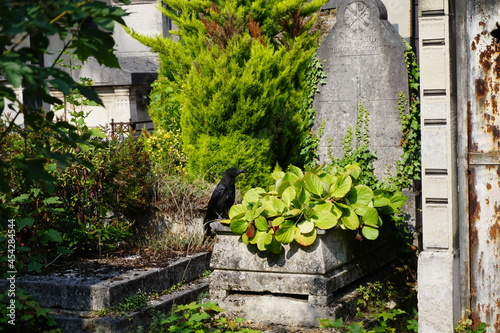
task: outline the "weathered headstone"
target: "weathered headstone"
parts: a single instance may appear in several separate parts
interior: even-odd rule
[[[342,140],[349,127],[355,130],[359,105],[360,103],[370,112],[369,131],[371,148],[376,152],[378,159],[375,163],[375,171],[378,176],[384,175],[388,165],[393,171],[395,163],[400,157],[402,151],[399,145],[401,138],[401,121],[398,109],[399,92],[408,96],[408,81],[404,55],[406,48],[400,36],[387,20],[387,9],[380,0],[366,0],[360,1],[344,0],[338,1],[337,22],[321,46],[318,52],[319,59],[324,62],[325,70],[327,77],[325,85],[320,86],[320,93],[316,96],[314,104],[317,111],[315,129],[319,128],[322,122],[326,123],[320,143],[320,162],[328,162],[328,146],[334,156],[340,159],[343,155]]]

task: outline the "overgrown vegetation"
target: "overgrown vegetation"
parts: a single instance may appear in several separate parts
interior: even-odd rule
[[[99,133],[79,125],[83,114],[77,112],[73,114],[75,122],[57,119],[53,111],[42,109],[43,102],[55,107],[66,104],[52,93],[59,92],[75,105],[80,98],[102,105],[102,101],[86,82],[77,82],[60,66],[63,55],[69,53],[82,62],[93,56],[102,66],[119,67],[118,61],[114,53],[114,41],[110,34],[116,22],[124,25],[125,10],[101,2],[68,0],[5,2],[0,3],[0,38],[1,42],[0,71],[7,83],[0,86],[0,211],[2,218],[0,240],[6,240],[7,220],[14,220],[16,236],[16,267],[18,271],[33,270],[38,271],[59,257],[74,250],[103,248],[111,237],[115,241],[127,236],[127,227],[113,211],[133,208],[144,191],[137,183],[123,181],[133,172],[128,165],[140,155],[134,143],[106,142]],[[44,63],[44,57],[49,51],[51,37],[63,40],[63,47],[52,64]],[[23,88],[23,96],[16,95],[14,88]],[[1,254],[4,259],[6,249],[2,247]],[[93,25],[85,24],[92,20]]]
[[[402,132],[403,136],[401,142],[403,153],[397,164],[396,176],[389,181],[399,188],[410,188],[414,186],[414,182],[421,180],[421,145],[420,112],[420,101],[419,97],[420,91],[420,85],[419,81],[420,75],[420,71],[415,53],[409,44],[405,42],[407,46],[407,50],[405,53],[405,62],[408,70],[409,88],[409,96],[408,100],[403,94],[400,94],[399,109],[402,122]],[[408,112],[404,111],[407,104],[408,106]]]
[[[193,302],[189,304],[176,306],[168,317],[162,314],[158,314],[155,320],[147,332],[150,333],[175,332],[192,333],[201,333],[210,332],[217,333],[228,332],[251,333],[259,333],[259,331],[241,327],[241,323],[245,320],[240,318],[233,320],[226,317],[221,314],[224,310],[215,303],[207,302],[203,303],[197,302]]]
[[[471,318],[471,312],[470,310],[466,310],[466,315],[455,327],[455,328],[454,332],[459,333],[483,333],[487,332],[487,327],[490,326],[486,323],[482,322],[475,322]]]
[[[291,165],[286,172],[278,171],[272,173],[276,183],[267,190],[260,188],[253,188],[244,195],[243,203],[232,206],[229,213],[231,231],[241,235],[244,244],[256,244],[260,251],[268,250],[274,253],[281,253],[283,245],[294,241],[304,246],[312,245],[317,237],[317,229],[328,230],[338,225],[343,229],[357,231],[357,238],[362,236],[371,240],[378,238],[383,221],[381,216],[398,214],[406,199],[402,194],[380,189],[374,190],[360,182],[363,172],[357,163],[343,167],[326,167],[318,166],[304,171],[297,167]]]
[[[369,111],[360,104],[358,110],[355,129],[349,127],[342,141],[343,153],[343,158],[336,158],[332,153],[330,147],[327,152],[328,157],[331,161],[331,164],[337,166],[344,167],[348,165],[357,164],[363,172],[361,173],[359,181],[362,184],[375,188],[381,187],[381,181],[375,176],[373,163],[377,158],[376,153],[370,148],[369,125]],[[397,188],[397,190],[401,190],[401,188]]]
[[[386,274],[381,280],[361,285],[357,290],[358,296],[356,317],[345,320],[341,318],[336,320],[324,319],[319,320],[321,327],[337,328],[341,332],[373,333],[380,332],[409,333],[418,332],[418,315],[416,311],[416,271],[414,267],[406,262],[400,260],[388,268],[384,274]]]
[[[130,236],[131,223],[134,213],[148,207],[149,158],[142,148],[142,143],[130,137],[122,141],[115,139],[106,139],[104,133],[86,128],[82,112],[72,113],[71,125],[78,136],[85,137],[85,141],[75,142],[73,147],[64,146],[54,139],[51,131],[35,131],[20,128],[10,133],[2,146],[3,163],[14,164],[20,161],[40,161],[40,142],[50,146],[52,156],[67,154],[72,156],[73,161],[61,166],[56,159],[48,159],[35,170],[26,170],[13,168],[4,171],[4,180],[9,184],[10,192],[0,194],[4,206],[11,214],[9,218],[15,219],[17,224],[17,270],[40,271],[43,266],[47,266],[60,256],[66,254],[112,249]],[[43,176],[42,184],[37,181],[31,182],[22,176],[27,172],[34,177]],[[71,135],[71,130],[65,134]]]
[[[310,106],[311,90],[317,88],[307,76],[317,64],[311,63],[317,44],[317,33],[311,33],[317,11],[325,0],[305,1],[242,1],[226,0],[220,2],[164,0],[161,9],[180,29],[171,33],[178,36],[181,41],[177,42],[172,38],[140,36],[132,31],[133,36],[159,54],[161,61],[160,77],[151,96],[152,102],[150,112],[156,128],[162,128],[173,133],[180,128],[183,142],[183,149],[187,156],[186,167],[190,175],[215,181],[229,165],[247,170],[246,177],[239,180],[244,188],[269,183],[268,175],[277,162],[284,168],[291,163],[301,166],[310,162],[314,157],[314,140],[310,130],[314,114]]]
[[[50,313],[50,310],[42,308],[38,301],[21,289],[17,289],[16,294],[15,310],[11,312],[8,306],[13,303],[4,304],[4,298],[11,299],[7,292],[0,294],[0,304],[3,304],[0,308],[0,332],[13,332],[12,327],[8,322],[11,318],[8,314],[14,313],[16,319],[15,322],[15,332],[52,333],[58,333],[62,330],[56,327],[56,322]]]

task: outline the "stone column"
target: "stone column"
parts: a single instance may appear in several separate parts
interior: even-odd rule
[[[453,31],[454,27],[452,5],[448,0],[426,0],[420,2],[419,15],[421,84],[422,163],[422,185],[423,249],[418,261],[418,277],[419,333],[451,333],[461,314],[460,301],[460,273],[459,260],[457,204],[456,128],[456,89],[453,81],[455,49]]]
[[[130,87],[126,86],[114,87],[114,106],[112,112],[112,117],[115,122],[128,122],[130,118],[136,119],[137,113],[136,111],[135,96],[132,95],[130,91]]]

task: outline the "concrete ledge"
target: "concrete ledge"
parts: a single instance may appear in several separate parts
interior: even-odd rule
[[[17,287],[25,290],[36,298],[43,307],[68,309],[73,310],[96,310],[116,305],[139,290],[144,292],[161,291],[183,281],[191,281],[197,278],[206,271],[210,269],[209,265],[210,253],[200,253],[189,257],[181,258],[167,267],[146,269],[130,270],[103,280],[92,278],[82,278],[76,277],[72,278],[53,276],[19,276],[16,282]],[[6,290],[6,280],[1,280],[0,288]]]
[[[136,332],[140,326],[147,329],[151,323],[154,313],[158,311],[166,313],[170,312],[173,306],[177,304],[185,304],[196,300],[201,293],[208,290],[208,284],[207,279],[203,279],[201,282],[197,282],[187,285],[186,289],[174,292],[171,294],[163,296],[158,299],[153,301],[144,309],[130,314],[124,317],[118,317],[110,316],[95,318],[85,318],[92,314],[89,312],[67,311],[61,310],[53,313],[54,317],[58,324],[58,328],[61,328],[63,333],[85,333],[89,332],[112,333],[119,333]]]

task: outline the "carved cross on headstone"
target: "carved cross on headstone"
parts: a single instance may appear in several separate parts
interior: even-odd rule
[[[361,1],[357,1],[348,5],[344,13],[345,21],[351,30],[356,31],[356,32],[365,30],[369,26],[371,22],[371,17],[370,12],[367,7],[365,3]]]
[[[403,92],[408,97],[408,86],[407,71],[404,59],[405,46],[402,39],[394,28],[387,20],[387,11],[381,0],[345,0],[339,3],[337,10],[337,22],[319,49],[318,56],[321,61],[325,60],[326,84],[319,87],[321,92],[316,96],[314,105],[317,110],[315,126],[319,127],[323,120],[325,124],[325,130],[320,142],[320,162],[328,162],[327,153],[329,138],[333,139],[331,150],[335,157],[343,157],[342,140],[350,126],[353,130],[356,124],[359,102],[370,112],[370,132],[371,148],[375,150],[379,159],[375,164],[376,172],[379,176],[384,174],[389,164],[392,168],[402,153],[399,145],[401,138],[401,122],[398,109],[399,93]]]

